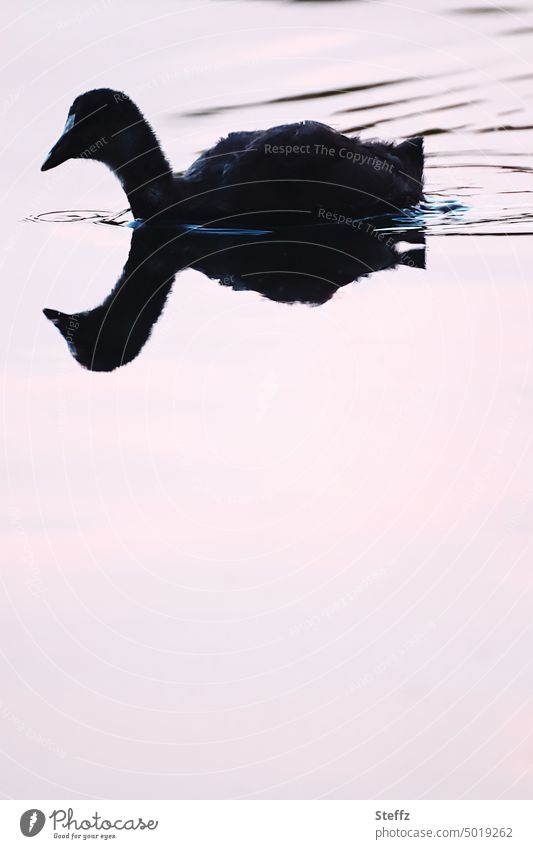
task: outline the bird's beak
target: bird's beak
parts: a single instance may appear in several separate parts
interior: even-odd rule
[[[71,113],[68,117],[62,134],[59,139],[49,153],[41,167],[41,171],[47,171],[61,164],[67,160],[72,156],[70,133],[75,121],[75,115]]]

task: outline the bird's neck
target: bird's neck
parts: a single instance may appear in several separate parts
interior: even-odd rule
[[[128,128],[115,136],[113,147],[108,152],[104,147],[102,159],[118,177],[128,198],[133,216],[145,220],[164,211],[172,202],[173,177],[170,165],[164,154],[154,133],[146,121],[142,119],[137,125]]]

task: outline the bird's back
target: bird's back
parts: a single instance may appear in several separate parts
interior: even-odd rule
[[[202,155],[182,176],[190,194],[203,199],[195,203],[211,207],[214,214],[223,217],[239,211],[246,215],[285,210],[317,216],[320,211],[389,212],[419,200],[422,194],[423,149],[422,140],[414,139],[396,145],[348,137],[321,123],[307,121],[274,127],[267,130],[231,133]]]

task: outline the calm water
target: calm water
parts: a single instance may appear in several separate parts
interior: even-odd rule
[[[78,5],[57,1],[5,5],[3,99],[2,309],[4,474],[1,646],[2,792],[5,797],[304,798],[531,797],[533,767],[531,657],[531,552],[533,507],[531,273],[533,226],[533,6],[415,0],[405,5],[377,2],[97,2]],[[102,84],[126,90],[151,119],[176,170],[226,132],[314,117],[345,131],[394,138],[425,134],[431,210],[425,214],[426,269],[397,263],[338,291],[320,306],[288,304],[208,278],[201,268],[180,271],[151,337],[135,361],[108,374],[80,369],[41,308],[73,313],[99,305],[115,284],[130,249],[132,230],[94,222],[125,209],[120,186],[102,166],[76,161],[43,175],[38,170],[77,93]],[[423,243],[407,233],[398,251]],[[456,204],[451,214],[433,211],[448,199]]]

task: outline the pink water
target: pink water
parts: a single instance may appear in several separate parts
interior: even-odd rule
[[[1,793],[8,798],[243,798],[530,798],[533,788],[531,553],[533,504],[531,316],[533,10],[523,2],[506,11],[487,2],[381,2],[98,2],[83,4],[4,3],[2,201],[3,539],[1,642]],[[31,223],[22,219],[57,209],[124,209],[120,185],[98,164],[73,161],[44,175],[38,171],[76,93],[101,85],[125,89],[149,116],[177,170],[225,132],[309,118],[391,139],[427,131],[428,192],[465,203],[463,216],[434,220],[428,227],[426,271],[400,266],[343,289],[323,307],[271,303],[253,292],[235,292],[191,270],[179,274],[165,311],[140,357],[109,375],[83,371],[40,310],[47,305],[70,313],[99,304],[114,284],[127,255],[131,231],[89,223]]]

